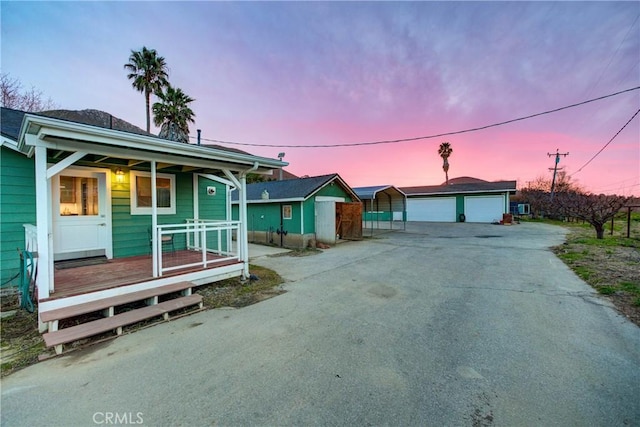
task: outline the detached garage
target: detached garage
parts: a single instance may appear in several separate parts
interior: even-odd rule
[[[406,187],[399,189],[407,195],[407,221],[443,222],[467,222],[490,223],[500,221],[504,213],[509,213],[509,196],[516,193],[516,181],[502,181],[490,182],[468,177],[450,179],[449,185]]]

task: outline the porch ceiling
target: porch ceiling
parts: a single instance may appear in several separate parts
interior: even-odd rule
[[[174,167],[208,170],[225,170],[240,172],[256,166],[254,173],[269,174],[273,169],[286,166],[288,163],[277,160],[224,150],[176,142],[149,136],[135,134],[55,119],[27,114],[24,119],[19,142],[20,148],[32,154],[35,146],[47,146],[49,159],[55,163],[78,151],[88,153],[77,164],[95,164],[146,168],[151,161],[155,161],[165,168]]]

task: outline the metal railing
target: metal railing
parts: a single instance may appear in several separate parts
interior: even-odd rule
[[[209,268],[219,263],[231,260],[240,260],[238,248],[233,248],[232,239],[233,232],[237,233],[240,225],[240,221],[224,221],[187,219],[186,224],[166,224],[158,225],[156,231],[156,246],[153,257],[157,256],[158,276],[171,271],[189,268]],[[188,252],[199,253],[199,257],[189,256],[175,257],[175,251],[184,249]],[[170,242],[171,246],[171,252],[165,252]]]

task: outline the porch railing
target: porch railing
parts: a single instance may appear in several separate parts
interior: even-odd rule
[[[37,237],[37,227],[32,224],[23,224],[25,232],[25,250],[34,253],[34,257],[36,255],[38,250]]]
[[[233,260],[240,260],[238,249],[232,243],[232,235],[238,231],[240,225],[240,221],[225,221],[188,219],[186,224],[166,224],[158,225],[156,231],[156,249],[154,253],[158,260],[157,276],[161,276],[165,273],[188,268],[209,268],[216,264]],[[175,255],[184,248],[188,252],[196,253],[200,256],[187,256]],[[171,237],[172,251],[168,251],[168,241],[162,242],[165,236]]]

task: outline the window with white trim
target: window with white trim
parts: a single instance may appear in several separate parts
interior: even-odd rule
[[[151,172],[131,171],[130,176],[131,215],[149,215],[152,213],[151,182]],[[156,173],[156,180],[157,208],[157,213],[160,215],[176,214],[176,202],[175,175]]]
[[[282,211],[283,219],[292,219],[292,206],[290,205],[283,205],[282,207]]]

